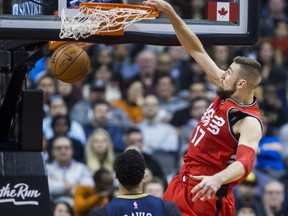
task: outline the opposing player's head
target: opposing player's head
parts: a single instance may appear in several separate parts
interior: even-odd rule
[[[145,169],[145,162],[143,157],[137,150],[133,149],[129,149],[118,156],[115,161],[114,166],[115,173],[119,183],[125,187],[129,187],[138,186],[141,182],[144,177]]]
[[[218,88],[217,93],[220,97],[229,97],[234,94],[237,90],[237,89],[241,90],[245,90],[249,92],[253,91],[260,83],[261,81],[261,66],[259,62],[253,59],[238,56],[233,59],[233,63],[230,66],[226,72],[222,77],[222,84],[223,85]]]

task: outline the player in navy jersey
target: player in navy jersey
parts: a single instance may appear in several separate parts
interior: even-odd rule
[[[157,216],[180,216],[181,214],[179,210],[175,204],[169,201],[165,201],[159,198],[143,193],[143,185],[142,181],[144,177],[145,169],[145,162],[143,157],[137,150],[131,149],[125,152],[120,154],[115,161],[114,166],[115,173],[117,178],[119,182],[119,196],[103,207],[96,209],[91,212],[89,216]]]
[[[215,84],[218,88],[217,93],[218,95],[204,114],[192,134],[187,153],[184,157],[184,164],[180,171],[179,175],[173,178],[164,194],[163,198],[175,202],[184,216],[198,216],[225,215],[229,216],[234,215],[234,197],[232,191],[232,187],[245,179],[251,171],[257,150],[259,141],[262,136],[262,122],[256,98],[254,96],[254,91],[261,81],[261,65],[255,60],[244,57],[237,57],[233,59],[233,63],[225,71],[219,68],[207,53],[199,39],[179,16],[168,2],[163,0],[146,0],[143,5],[154,6],[160,11],[164,12],[169,19],[175,31],[177,37],[182,46],[194,59],[208,76],[209,80]]]

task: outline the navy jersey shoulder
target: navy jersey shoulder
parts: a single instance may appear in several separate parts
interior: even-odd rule
[[[112,201],[105,206],[106,211],[108,216],[130,216],[134,215],[149,216],[157,215],[158,216],[165,216],[166,214],[163,203],[162,199],[149,195],[144,194],[140,196],[121,196],[112,200]]]
[[[95,209],[88,215],[91,216],[128,216],[153,216],[157,215],[174,216],[180,216],[182,215],[178,207],[174,203],[151,196],[145,195],[146,199],[138,198],[132,198],[129,194],[129,198],[117,198],[113,200],[107,204],[103,207]],[[142,208],[142,204],[148,205]],[[130,207],[132,202],[132,208]]]

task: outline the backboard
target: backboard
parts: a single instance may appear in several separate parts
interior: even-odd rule
[[[259,4],[259,0],[221,0],[217,1],[213,0],[171,0],[173,6],[177,12],[197,35],[204,44],[233,45],[250,45],[256,43],[258,38]],[[57,13],[60,14],[63,9],[69,14],[73,15],[77,12],[77,8],[73,8],[73,4],[82,0],[58,0],[58,7],[55,3],[55,0],[3,0],[3,10],[0,16],[0,39],[11,40],[38,40],[43,41],[56,40],[60,40],[59,35],[61,24],[61,20]],[[124,36],[94,36],[84,39],[78,39],[81,41],[108,44],[133,43],[137,43],[157,45],[180,45],[171,24],[163,13],[157,19],[146,19],[128,26],[125,30]],[[124,3],[133,4],[142,4],[142,0],[124,0]],[[106,2],[112,0],[100,0]]]

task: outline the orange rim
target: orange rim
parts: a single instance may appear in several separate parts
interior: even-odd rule
[[[151,11],[151,12],[148,16],[147,14],[147,18],[154,18],[159,16],[159,12],[155,7],[140,5],[129,4],[113,3],[94,2],[93,2],[83,2],[80,4],[80,8],[81,6],[85,6],[88,8],[96,8],[97,6],[101,8],[101,10],[110,10],[116,8],[126,8],[138,10]]]

